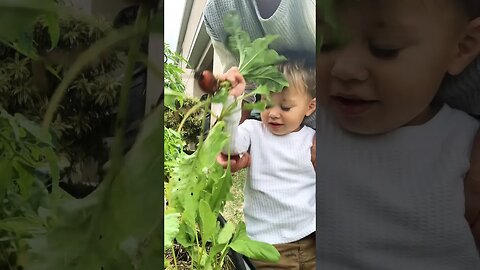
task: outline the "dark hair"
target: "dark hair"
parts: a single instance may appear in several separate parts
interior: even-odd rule
[[[476,19],[474,18],[480,17],[480,0],[460,0],[462,1],[456,0],[450,0],[461,5],[463,9],[469,18],[470,19]]]

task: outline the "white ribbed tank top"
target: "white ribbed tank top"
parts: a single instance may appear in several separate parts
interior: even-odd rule
[[[469,167],[469,158],[474,136],[479,126],[478,121],[464,113],[444,105],[434,118],[422,125],[403,127],[384,135],[374,136],[358,136],[342,130],[324,110],[319,110],[317,156],[317,235],[318,269],[351,270],[468,270],[480,269],[480,261],[468,223],[464,218],[464,198],[463,179]]]

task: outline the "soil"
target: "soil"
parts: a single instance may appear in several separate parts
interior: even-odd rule
[[[171,266],[168,268],[164,268],[166,269],[185,270],[189,270],[193,269],[190,266],[191,262],[191,258],[188,254],[187,251],[177,244],[174,244],[175,255],[177,263],[177,268],[175,268],[171,249],[167,250],[165,253],[165,257],[169,262]],[[222,270],[233,270],[236,268],[235,267],[229,257],[226,257],[225,262],[222,268]]]

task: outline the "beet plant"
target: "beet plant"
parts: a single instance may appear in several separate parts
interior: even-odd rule
[[[253,259],[272,261],[277,261],[280,255],[272,245],[250,239],[247,234],[245,225],[242,221],[238,224],[228,222],[222,227],[217,219],[227,200],[231,198],[230,189],[232,185],[232,180],[230,168],[223,169],[216,161],[216,157],[227,144],[231,136],[225,129],[224,117],[233,112],[244,99],[257,94],[267,95],[271,92],[281,91],[288,83],[275,66],[286,59],[267,46],[278,37],[272,36],[251,40],[247,33],[240,28],[240,19],[238,14],[232,13],[226,16],[224,23],[226,31],[230,34],[229,48],[239,61],[239,70],[247,81],[256,83],[257,89],[237,99],[231,104],[227,103],[228,92],[231,87],[230,82],[221,82],[217,92],[210,91],[207,99],[199,103],[189,110],[180,124],[177,131],[181,131],[187,118],[199,109],[203,108],[204,116],[209,110],[212,102],[221,103],[225,105],[219,115],[215,115],[217,121],[204,139],[202,131],[196,151],[192,154],[180,153],[171,164],[169,178],[165,188],[165,250],[173,248],[174,240],[187,251],[191,260],[190,265],[192,269],[222,269],[227,255],[230,249]],[[167,97],[172,101],[165,106],[173,106],[177,97],[183,97],[177,92],[169,89],[165,89]],[[266,105],[263,101],[249,106],[259,109],[264,109]],[[174,261],[169,267],[179,269],[175,256]],[[210,77],[209,85],[214,84]],[[213,86],[208,88],[213,91]]]

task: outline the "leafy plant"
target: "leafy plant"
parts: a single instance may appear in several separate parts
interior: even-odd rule
[[[181,135],[185,142],[187,147],[191,145],[198,145],[198,138],[202,131],[202,124],[204,124],[203,113],[203,109],[199,109],[192,114],[185,120],[184,127],[181,131]],[[166,106],[164,114],[165,122],[165,126],[174,130],[177,130],[182,120],[188,111],[201,102],[196,98],[186,97],[183,99],[183,103],[180,107],[180,102],[177,103],[174,111]]]
[[[158,106],[146,120],[135,144],[125,157],[123,145],[125,117],[128,101],[128,93],[141,41],[147,30],[154,11],[151,2],[141,5],[135,26],[108,33],[79,54],[77,60],[69,65],[47,103],[42,125],[27,120],[19,114],[13,116],[4,110],[0,116],[0,164],[2,171],[0,182],[2,189],[0,209],[0,269],[25,269],[152,269],[161,266],[161,246],[163,235],[161,231],[161,184],[159,178],[163,173],[163,155],[161,137],[163,133],[163,112]],[[96,191],[84,199],[76,199],[68,196],[59,188],[59,173],[62,163],[57,159],[58,149],[54,148],[59,140],[52,131],[51,125],[62,108],[62,97],[68,97],[68,89],[85,68],[94,66],[99,57],[126,40],[130,41],[126,70],[119,94],[116,134],[110,157],[111,161],[106,175]],[[27,61],[39,59],[31,33],[34,20],[41,17],[59,18],[59,10],[52,1],[46,0],[40,5],[34,0],[24,0],[18,1],[0,0],[0,20],[11,17],[3,14],[15,14],[17,23],[22,27],[12,27],[10,23],[0,25],[0,34],[9,26],[10,35],[0,35],[0,41],[9,47],[0,51],[14,50],[18,54],[16,66],[20,72],[16,73],[18,78],[28,73],[23,67]],[[56,32],[59,21],[55,20],[49,32]],[[91,98],[95,93],[84,96]],[[100,71],[93,76],[98,77]]]
[[[21,264],[22,256],[29,249],[25,239],[44,232],[49,223],[48,214],[48,208],[59,204],[68,196],[59,189],[59,167],[62,166],[56,155],[52,135],[18,113],[10,116],[0,105],[0,197],[3,201],[0,205],[0,255],[0,269],[14,269]],[[48,180],[52,180],[51,184],[46,186]]]
[[[188,63],[186,59],[178,53],[171,51],[169,44],[164,43],[164,84],[165,92],[170,94],[165,97],[165,107],[175,111],[177,105],[176,103],[177,101],[181,107],[183,102],[185,87],[182,82],[182,78],[181,76],[184,72],[181,66],[183,64],[188,66]]]
[[[166,200],[168,204],[165,211],[174,227],[165,235],[165,239],[173,239],[188,251],[191,261],[191,267],[195,269],[221,269],[229,250],[232,249],[251,258],[263,260],[275,261],[279,259],[279,253],[272,245],[252,240],[248,237],[244,223],[235,224],[228,222],[221,228],[217,219],[226,202],[231,197],[230,190],[232,183],[230,168],[224,169],[215,161],[217,156],[229,140],[229,136],[224,129],[225,123],[221,120],[233,110],[237,102],[241,102],[241,98],[229,106],[224,106],[216,124],[212,128],[204,141],[202,131],[196,151],[190,155],[181,153],[172,164],[169,180],[166,189]],[[264,94],[281,91],[288,84],[275,65],[286,59],[267,47],[276,37],[269,36],[251,41],[247,33],[240,28],[239,16],[233,13],[226,16],[224,25],[230,36],[230,47],[240,60],[239,70],[248,81],[255,82],[259,87],[251,93],[247,95]],[[202,108],[204,116],[209,109],[212,101],[223,102],[227,101],[228,92],[231,87],[230,82],[222,82],[219,91],[192,107],[185,115],[176,131],[181,131],[189,117]],[[172,91],[166,93],[174,100],[178,95]],[[165,242],[164,249],[172,247],[172,242]],[[171,219],[173,215],[179,216],[179,219]],[[264,107],[265,103],[255,106]]]
[[[55,221],[45,235],[38,236],[31,241],[32,250],[30,254],[32,258],[29,265],[30,269],[153,269],[162,264],[160,259],[162,238],[160,213],[162,208],[160,197],[162,188],[158,176],[163,174],[163,153],[158,150],[162,148],[161,142],[158,138],[163,135],[163,115],[159,107],[145,121],[136,143],[127,155],[123,166],[113,178],[108,178],[90,195],[84,199],[75,199],[67,201],[53,212]]]
[[[48,25],[45,20],[38,20],[32,26],[33,49],[37,56],[32,58],[5,44],[0,44],[0,100],[0,104],[10,113],[21,113],[29,119],[40,123],[47,108],[49,99],[72,63],[85,48],[104,37],[111,29],[107,23],[100,21],[92,23],[70,17],[62,16],[58,21],[58,29],[60,36],[56,43],[50,39]],[[52,127],[58,139],[57,150],[67,157],[72,165],[65,170],[66,179],[72,179],[72,175],[79,174],[75,170],[76,165],[91,157],[96,160],[104,160],[104,150],[102,138],[107,137],[112,133],[112,124],[114,120],[120,86],[117,73],[123,65],[120,51],[115,51],[104,56],[84,70],[72,83],[69,87],[54,120]]]

